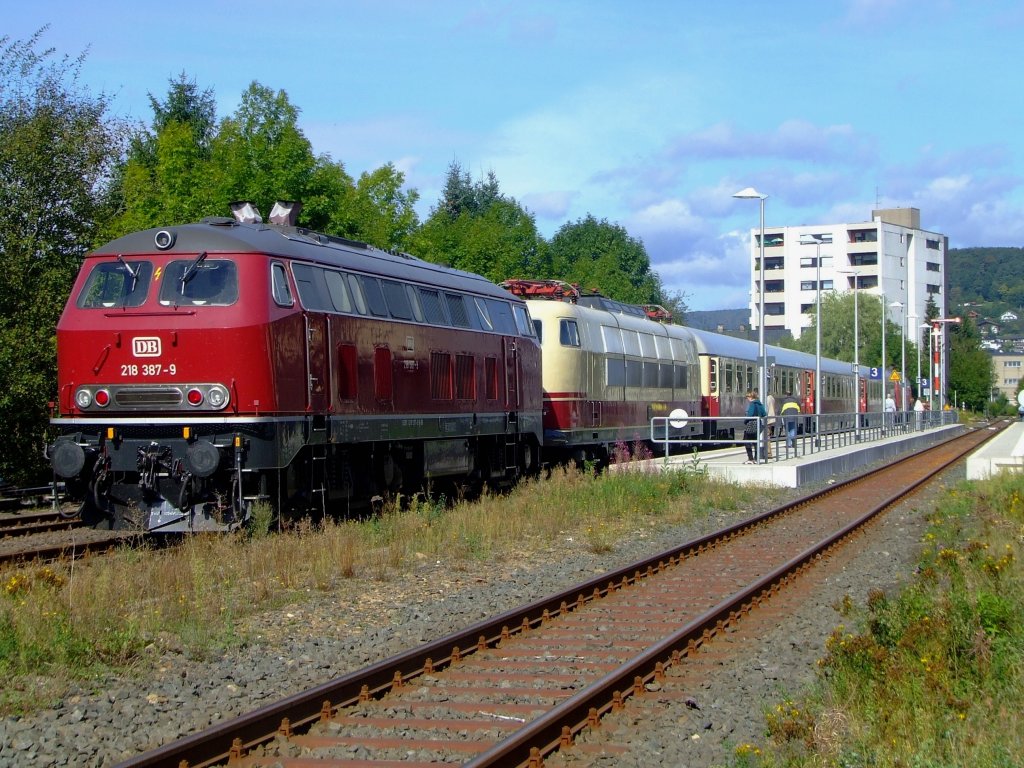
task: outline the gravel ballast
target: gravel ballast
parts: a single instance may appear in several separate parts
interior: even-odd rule
[[[465,563],[453,571],[443,562],[424,563],[387,581],[352,578],[334,592],[313,594],[302,603],[247,619],[239,631],[252,642],[216,659],[191,660],[169,637],[153,645],[144,668],[131,675],[111,676],[71,690],[58,707],[0,720],[0,766],[105,766],[396,653],[762,511],[750,508],[728,513],[715,512],[701,520],[663,530],[640,531],[605,554],[591,553],[582,541],[564,539],[518,563]],[[812,681],[828,635],[843,620],[835,608],[847,594],[860,604],[871,589],[892,590],[907,580],[915,565],[927,514],[941,490],[927,490],[889,512],[857,546],[857,555],[838,564],[812,599],[792,607],[793,613],[781,623],[776,620],[753,640],[737,643],[736,654],[704,675],[689,700],[650,707],[638,704],[610,717],[601,729],[614,743],[630,747],[626,754],[586,755],[593,765],[682,766],[725,764],[737,744],[764,742],[764,710]],[[550,765],[572,765],[583,759],[582,751],[549,758]],[[963,469],[947,471],[943,485],[963,478]]]

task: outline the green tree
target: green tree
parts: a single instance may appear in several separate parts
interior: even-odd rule
[[[643,242],[630,236],[624,228],[588,214],[585,218],[562,225],[550,242],[552,277],[580,285],[584,288],[598,290],[605,295],[620,301],[634,304],[673,303],[663,295],[660,279],[652,270]]]
[[[84,58],[55,57],[53,49],[38,49],[44,28],[24,42],[0,37],[0,204],[5,214],[0,222],[0,252],[5,266],[0,271],[0,422],[5,426],[5,438],[0,449],[0,475],[18,483],[38,478],[45,468],[41,450],[48,417],[47,403],[56,395],[55,327],[79,265],[81,254],[94,243],[99,223],[109,215],[107,192],[115,161],[124,152],[128,127],[108,116],[109,99],[82,91],[78,83]]]
[[[859,364],[869,367],[880,367],[882,360],[882,303],[878,296],[860,291],[856,297],[852,291],[827,291],[821,295],[821,356],[850,362],[854,361],[854,341],[855,331],[859,345]],[[886,318],[886,367],[899,370],[901,361],[901,336],[899,326]],[[812,322],[792,344],[792,348],[813,354],[816,348],[816,309],[813,305],[807,310]],[[908,373],[913,370],[909,363],[916,360],[917,348],[911,335],[905,342]],[[857,323],[853,322],[857,306]]]
[[[182,73],[177,80],[171,80],[167,98],[163,102],[149,94],[154,116],[150,129],[139,129],[132,138],[125,162],[119,166],[115,175],[112,193],[117,197],[120,213],[103,233],[105,239],[158,225],[193,221],[211,213],[216,204],[210,179],[210,147],[215,134],[216,113],[213,93],[209,89],[200,91],[195,82]]]
[[[533,216],[516,201],[502,194],[495,176],[491,172],[484,181],[473,184],[456,161],[450,165],[441,198],[414,239],[415,254],[431,261],[482,275],[495,282],[515,277],[527,278],[547,277],[550,273],[545,242],[538,232]]]
[[[212,143],[211,181],[216,189],[216,196],[225,210],[229,202],[239,200],[251,201],[264,215],[268,214],[275,200],[291,200],[304,201],[304,195],[311,180],[316,174],[319,159],[314,155],[311,145],[297,125],[299,110],[291,104],[285,91],[274,91],[253,81],[242,95],[240,106],[234,115],[223,120]],[[339,225],[339,219],[332,215],[329,220],[312,221],[312,213],[303,209],[303,219],[314,229],[328,230],[330,224]],[[347,189],[319,190],[335,198],[329,208],[340,209],[342,201],[351,188],[351,182],[346,175]]]
[[[382,248],[407,249],[419,223],[414,207],[420,196],[415,190],[403,190],[404,175],[389,163],[373,171],[361,174],[349,198],[347,209],[351,211],[353,236]]]
[[[981,336],[972,320],[965,317],[960,324],[951,324],[949,335],[949,373],[947,385],[947,400],[952,403],[952,396],[955,391],[957,400],[973,410],[983,410],[990,399],[991,389],[996,380],[991,356],[981,346]]]

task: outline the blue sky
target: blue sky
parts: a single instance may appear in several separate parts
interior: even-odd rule
[[[50,0],[30,4],[0,0],[4,35],[23,40],[48,23],[42,44],[73,55],[86,51],[82,85],[112,95],[115,114],[150,122],[149,93],[165,98],[169,81],[182,72],[216,95],[219,118],[231,114],[251,81],[286,92],[315,151],[342,162],[353,177],[392,161],[421,196],[421,218],[436,204],[447,167],[456,160],[475,180],[494,170],[502,190],[531,210],[544,236],[589,214],[621,225],[644,244],[667,288],[684,292],[694,310],[745,307],[749,298],[748,241],[759,214],[757,201],[732,199],[732,193],[751,185],[766,195],[766,226],[867,221],[874,207],[919,207],[924,229],[949,235],[951,246],[1024,246],[1024,67],[1019,50],[1024,33],[1024,5],[1018,0],[868,0],[747,2],[564,0],[347,0],[338,2],[181,0],[169,3]]]

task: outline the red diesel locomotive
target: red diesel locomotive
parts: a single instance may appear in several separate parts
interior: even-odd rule
[[[525,302],[475,275],[295,226],[296,204],[278,204],[266,224],[251,206],[235,205],[235,218],[208,218],[199,223],[137,232],[107,243],[87,256],[57,328],[59,388],[53,425],[61,434],[48,450],[55,473],[84,498],[83,517],[93,525],[170,532],[234,529],[249,520],[254,502],[266,501],[281,513],[304,515],[392,491],[416,489],[432,478],[457,477],[476,482],[511,480],[538,467],[542,440],[540,352]]]

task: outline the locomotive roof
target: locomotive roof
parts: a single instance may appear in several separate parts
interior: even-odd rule
[[[233,253],[257,253],[348,269],[408,281],[456,289],[518,301],[507,292],[480,275],[432,263],[407,254],[382,250],[371,245],[338,237],[325,235],[300,227],[284,226],[262,223],[240,223],[231,218],[209,217],[200,222],[138,231],[113,240],[93,250],[92,255],[115,255],[167,253],[171,254],[194,255],[204,251],[211,255]],[[156,236],[161,232],[169,233],[172,244],[162,249],[156,245]]]

